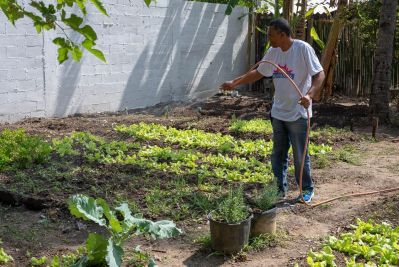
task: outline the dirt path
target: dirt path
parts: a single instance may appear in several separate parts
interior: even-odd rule
[[[283,240],[283,245],[267,249],[261,252],[249,254],[246,262],[239,262],[219,256],[208,256],[198,251],[198,246],[165,241],[155,245],[154,249],[162,249],[166,253],[154,253],[161,266],[261,266],[269,267],[276,266],[292,266],[295,261],[300,262],[306,255],[309,248],[317,249],[325,236],[339,232],[352,223],[355,218],[360,217],[365,219],[383,216],[386,221],[398,222],[395,218],[397,214],[385,214],[379,203],[389,202],[392,196],[398,196],[399,192],[382,195],[374,195],[363,197],[343,199],[315,208],[308,208],[301,206],[279,210],[278,217],[278,230],[284,232],[290,237]],[[329,168],[315,171],[314,176],[316,188],[315,202],[347,193],[352,193],[376,190],[399,186],[399,144],[388,140],[375,143],[368,142],[360,143],[361,153],[359,166],[343,163],[338,163]],[[200,225],[202,232],[207,233],[207,225]],[[295,197],[297,193],[291,191],[289,197]],[[394,205],[399,205],[397,201]]]

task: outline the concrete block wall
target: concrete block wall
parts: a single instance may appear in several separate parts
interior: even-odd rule
[[[76,113],[89,113],[147,107],[161,102],[207,97],[217,92],[217,87],[221,82],[247,71],[247,17],[239,18],[248,11],[243,8],[236,8],[231,16],[224,16],[225,5],[190,2],[182,0],[159,0],[149,8],[145,6],[144,1],[112,0],[105,2],[109,17],[102,15],[93,7],[89,7],[89,16],[87,22],[96,30],[98,37],[98,47],[106,55],[107,63],[103,63],[95,57],[85,52],[81,62],[67,61],[60,66],[57,61],[57,48],[51,41],[62,33],[48,32],[38,35],[29,20],[21,20],[14,28],[2,14],[0,17],[0,122],[12,122],[28,117],[44,117],[65,116]],[[70,39],[81,40],[78,34],[70,33]]]

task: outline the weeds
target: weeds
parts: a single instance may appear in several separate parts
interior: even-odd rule
[[[330,158],[325,154],[320,154],[316,156],[315,156],[312,161],[312,166],[316,169],[321,169],[329,167],[331,164]]]
[[[344,145],[335,152],[335,156],[338,160],[354,165],[360,165],[360,158],[358,154],[356,152],[357,149],[352,145]]]

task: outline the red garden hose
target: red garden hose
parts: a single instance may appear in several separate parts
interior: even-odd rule
[[[315,207],[327,203],[343,198],[349,197],[362,196],[374,194],[384,193],[396,191],[399,191],[399,187],[396,187],[383,190],[374,191],[358,193],[347,194],[332,198],[313,204],[306,203],[303,198],[302,189],[302,181],[303,171],[305,160],[308,142],[309,142],[310,122],[309,110],[306,108],[307,114],[307,124],[306,139],[304,147],[301,164],[300,170],[299,181],[299,186],[300,196],[303,203],[308,206]],[[270,61],[266,60],[261,60],[252,66],[249,72],[255,69],[258,65],[262,63],[266,63],[270,64],[274,66],[289,80],[300,97],[301,98],[304,96],[296,84],[288,74],[280,67],[276,64]]]

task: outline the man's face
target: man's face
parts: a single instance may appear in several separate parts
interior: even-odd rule
[[[285,37],[286,36],[285,33],[281,32],[277,30],[272,26],[268,28],[268,39],[270,43],[270,44],[273,48],[280,47],[282,41]]]

